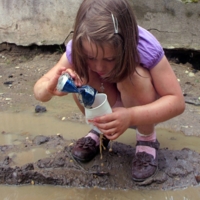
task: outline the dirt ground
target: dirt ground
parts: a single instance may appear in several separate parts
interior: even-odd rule
[[[114,142],[112,153],[106,152],[102,161],[96,158],[88,164],[80,164],[72,158],[70,153],[72,141],[69,141],[59,136],[55,137],[41,137],[28,141],[24,141],[22,145],[16,146],[0,146],[0,183],[15,184],[35,183],[42,184],[51,184],[87,187],[93,187],[97,185],[110,188],[121,188],[123,189],[141,187],[151,184],[150,188],[161,188],[165,189],[174,188],[181,188],[192,185],[198,185],[200,177],[200,165],[198,161],[200,159],[200,155],[192,150],[186,149],[179,151],[170,151],[166,149],[159,150],[159,161],[160,163],[158,173],[153,177],[143,183],[138,184],[129,179],[130,173],[130,154],[134,154],[135,149],[129,146]],[[33,86],[36,81],[59,60],[62,53],[60,47],[55,51],[34,47],[28,48],[12,46],[12,48],[5,48],[0,51],[0,112],[15,112],[19,113],[31,107],[33,110],[38,103],[33,96]],[[174,131],[182,132],[186,135],[200,136],[200,71],[194,69],[190,63],[180,64],[170,61],[173,69],[181,86],[186,103],[186,109],[183,114],[157,126]],[[13,166],[12,160],[7,156],[9,152],[15,150],[17,151],[24,148],[30,149],[39,145],[45,148],[54,147],[58,145],[65,147],[61,152],[56,154],[50,159],[42,159],[35,163],[31,163],[22,167]],[[123,167],[122,173],[117,175],[116,171]]]

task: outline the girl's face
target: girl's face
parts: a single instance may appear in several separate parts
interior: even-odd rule
[[[91,71],[96,72],[96,73],[103,78],[107,77],[108,75],[115,66],[116,62],[116,51],[111,46],[105,45],[104,44],[103,49],[102,48],[97,46],[93,43],[88,42],[90,41],[84,40],[83,43],[83,48],[86,59],[87,64]],[[104,49],[104,52],[103,50]]]

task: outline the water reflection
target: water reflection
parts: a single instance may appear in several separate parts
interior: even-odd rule
[[[63,121],[60,119],[47,115],[30,115],[30,113],[0,113],[0,119],[1,123],[0,130],[0,145],[19,144],[21,140],[28,138],[33,138],[37,135],[47,135],[45,136],[60,134],[67,139],[77,139],[84,136],[88,132],[90,128],[86,124],[82,123],[78,123],[67,121]],[[163,129],[157,129],[157,136],[162,148],[168,148],[174,150],[180,150],[183,148],[189,148],[196,151],[200,153],[199,138],[194,136],[185,136],[181,133],[176,133]],[[131,145],[135,145],[135,130],[129,128],[117,141],[127,144]],[[7,122],[9,119],[9,123]]]
[[[184,190],[174,191],[152,191],[142,190],[138,191],[126,190],[127,191],[121,190],[105,190],[96,188],[92,189],[70,188],[54,186],[0,186],[1,199],[6,200],[42,200],[46,199],[63,200],[86,200],[90,199],[99,200],[153,200],[196,200],[200,199],[200,191],[196,188],[189,188]]]

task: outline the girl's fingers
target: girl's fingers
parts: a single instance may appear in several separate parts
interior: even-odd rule
[[[102,131],[102,132],[106,137],[107,138],[111,140],[113,140],[117,139],[120,135],[118,132],[114,132],[117,130],[111,129],[113,130],[106,131],[102,129],[99,130]]]
[[[71,76],[75,83],[75,85],[80,86],[82,85],[82,82],[80,78],[76,72],[72,69],[70,69],[70,68],[65,71],[65,72],[69,73],[70,77]]]
[[[90,122],[92,123],[99,128],[105,130],[110,130],[116,128],[116,126],[115,121],[113,121],[105,123],[97,123],[94,121],[95,122]]]
[[[103,116],[97,117],[93,119],[91,119],[91,122],[101,124],[107,123],[115,121],[115,115],[112,113],[108,114],[107,114]]]
[[[114,140],[118,138],[118,137],[115,133],[114,135],[108,136],[106,134],[106,138],[110,140]]]

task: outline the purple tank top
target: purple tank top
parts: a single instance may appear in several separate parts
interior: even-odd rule
[[[139,35],[139,40],[137,48],[139,53],[140,59],[140,64],[144,67],[150,69],[157,65],[163,57],[164,56],[164,52],[162,47],[158,41],[150,32],[143,28],[139,26],[138,25]],[[69,62],[72,63],[71,54],[72,40],[70,40],[66,46],[66,55],[67,57]]]

